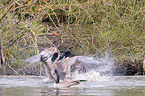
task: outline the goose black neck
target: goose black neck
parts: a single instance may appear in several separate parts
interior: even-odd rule
[[[56,83],[57,85],[59,82],[59,74],[58,70],[55,70],[56,76],[57,76]]]

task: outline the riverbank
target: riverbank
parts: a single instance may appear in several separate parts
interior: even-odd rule
[[[117,66],[114,71],[114,75],[118,75],[131,76],[144,75],[145,75],[145,72],[143,66],[143,62],[142,61],[138,62],[140,61],[136,62],[133,62],[127,61],[126,62],[122,62],[115,65]]]

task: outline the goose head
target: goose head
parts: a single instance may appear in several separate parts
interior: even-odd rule
[[[67,51],[61,55],[57,61],[61,60],[65,57],[66,58],[72,55],[70,51]]]

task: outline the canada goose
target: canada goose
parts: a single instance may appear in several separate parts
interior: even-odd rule
[[[65,87],[65,88],[68,87],[80,84],[80,82],[84,81],[88,81],[86,80],[72,80],[62,81],[60,82],[59,78],[59,74],[58,70],[55,69],[56,79],[56,80],[55,84],[56,82],[55,86],[60,88]]]
[[[26,58],[26,62],[35,62],[40,61],[44,63],[43,65],[44,65],[45,70],[47,77],[51,80],[49,81],[54,81],[56,77],[54,74],[53,76],[53,74],[56,68],[59,71],[60,75],[61,76],[59,76],[61,80],[64,80],[66,78],[70,78],[70,74],[73,72],[78,71],[80,73],[84,73],[88,71],[88,70],[92,68],[96,68],[99,64],[97,63],[101,63],[96,60],[95,61],[92,57],[82,56],[77,56],[69,57],[71,56],[71,52],[69,51],[67,51],[61,55],[59,55],[59,53],[57,52],[59,52],[57,48],[53,47],[46,49],[41,52],[38,54],[31,57],[27,59]]]
[[[80,73],[84,73],[88,71],[93,68],[95,69],[98,65],[99,62],[98,61],[93,59],[93,58],[85,56],[79,56],[69,57],[66,56],[70,56],[71,53],[68,51],[63,54],[59,56],[61,57],[58,56],[58,53],[54,53],[53,57],[52,55],[52,60],[53,62],[52,63],[48,62],[48,61],[45,56],[42,56],[41,59],[41,63],[42,61],[45,65],[46,64],[52,68],[48,69],[49,70],[54,70],[55,68],[58,69],[58,70],[60,74],[60,79],[63,80],[66,78],[70,78],[71,77],[71,73],[74,72],[78,71]],[[68,58],[62,59],[65,57],[66,57]],[[59,58],[59,59],[56,60],[56,58]],[[51,67],[52,66],[54,67]]]

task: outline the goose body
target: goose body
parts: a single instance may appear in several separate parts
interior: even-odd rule
[[[55,70],[56,75],[57,79],[56,77],[55,87],[63,88],[62,87],[64,88],[69,87],[80,84],[80,82],[84,81],[88,81],[86,80],[69,80],[61,81],[60,83],[59,78],[59,74],[58,70]]]
[[[64,81],[59,82],[61,83],[55,84],[53,85],[56,87],[61,88],[65,88],[69,87],[80,84],[80,82],[88,81],[86,80],[66,80]]]

